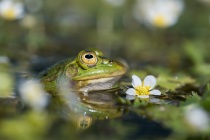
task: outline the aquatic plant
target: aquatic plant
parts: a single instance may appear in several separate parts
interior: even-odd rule
[[[132,77],[132,86],[135,88],[129,88],[126,92],[126,94],[132,96],[136,96],[140,98],[149,98],[149,95],[161,95],[161,92],[158,90],[153,89],[156,84],[156,78],[154,76],[150,75],[146,76],[143,82],[141,80],[138,76],[134,75]],[[129,96],[126,97],[129,98]]]

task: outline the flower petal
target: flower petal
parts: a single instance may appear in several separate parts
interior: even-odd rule
[[[134,100],[135,98],[135,96],[131,95],[126,95],[126,99],[129,100]]]
[[[158,90],[152,90],[151,92],[150,90],[150,95],[161,95],[161,92]]]
[[[132,86],[135,88],[139,86],[142,86],[142,82],[140,78],[138,76],[134,75],[132,77]]]
[[[131,95],[136,95],[136,90],[133,88],[129,88],[126,92],[126,94]]]
[[[156,78],[154,76],[150,75],[149,75],[145,77],[144,82],[144,86],[150,86],[150,91],[153,87],[154,89],[154,87],[156,84]]]
[[[149,98],[149,95],[138,95],[139,98]]]

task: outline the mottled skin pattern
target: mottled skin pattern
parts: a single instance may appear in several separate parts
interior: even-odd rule
[[[102,89],[109,89],[113,87],[115,83],[115,81],[119,79],[120,77],[126,73],[126,67],[122,64],[119,62],[105,58],[102,53],[102,52],[95,50],[91,51],[87,51],[85,50],[80,52],[76,58],[72,58],[64,60],[58,63],[43,71],[39,74],[39,77],[41,81],[44,86],[45,90],[53,94],[57,93],[57,87],[60,83],[60,86],[69,86],[69,88],[73,87],[74,90],[84,92],[80,90],[94,91],[97,91],[97,89],[101,90]],[[97,83],[99,80],[100,84],[97,88]],[[100,86],[103,85],[103,87]]]

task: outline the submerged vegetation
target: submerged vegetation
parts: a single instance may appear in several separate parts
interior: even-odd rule
[[[95,0],[91,1],[67,0],[54,1],[50,0],[0,0],[0,128],[0,139],[28,140],[47,139],[107,139],[107,135],[111,139],[210,139],[210,57],[209,53],[210,47],[209,37],[210,33],[210,4],[209,0],[146,0]],[[40,83],[37,75],[44,69],[61,60],[76,56],[79,51],[95,48],[100,50],[109,58],[113,58],[126,65],[128,71],[119,82],[120,86],[113,89],[102,91],[94,91],[83,94],[75,91],[73,85],[66,85],[66,78],[56,85],[59,90],[57,94],[51,94],[44,90],[44,86]],[[137,77],[141,78],[148,77],[140,82]],[[97,54],[100,58],[103,54]]]

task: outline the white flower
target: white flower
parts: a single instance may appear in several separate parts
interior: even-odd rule
[[[209,127],[210,123],[208,114],[200,107],[196,105],[191,105],[187,107],[185,111],[185,117],[187,122],[193,127],[200,131],[207,131],[205,130],[209,129]]]
[[[127,97],[127,99],[132,99],[132,96],[138,96],[140,98],[149,98],[149,95],[161,95],[161,92],[158,90],[152,90],[156,84],[156,78],[154,76],[150,75],[146,76],[143,82],[141,80],[138,76],[134,75],[132,77],[132,86],[135,88],[130,88],[126,91]]]
[[[1,17],[9,20],[13,20],[22,18],[24,15],[24,8],[23,4],[19,2],[15,2],[12,0],[3,0],[1,1],[0,2],[0,15]]]
[[[134,16],[137,20],[146,24],[147,25],[156,27],[163,28],[169,27],[173,25],[177,22],[179,16],[183,10],[184,6],[184,4],[183,0],[138,0],[136,5],[134,9]]]
[[[23,102],[30,106],[34,109],[37,110],[42,110],[45,106],[46,108],[46,106],[48,102],[48,98],[47,94],[43,89],[41,84],[36,80],[31,80],[24,82],[20,85],[20,90],[19,88],[21,98]]]
[[[103,0],[110,4],[114,6],[120,6],[124,4],[125,2],[125,0]]]

